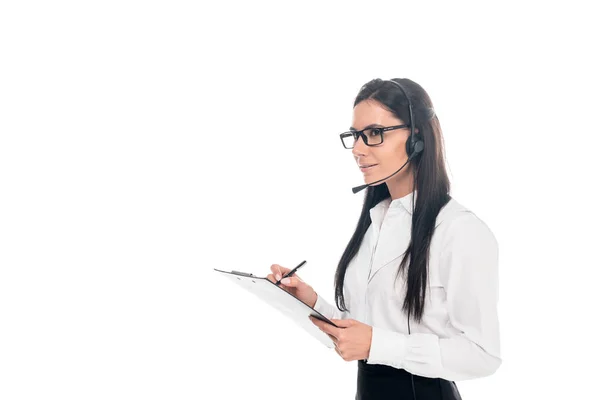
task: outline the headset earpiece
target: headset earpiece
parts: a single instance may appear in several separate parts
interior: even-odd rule
[[[416,135],[411,135],[407,141],[406,142],[406,151],[408,156],[410,157],[414,157],[418,154],[422,152],[424,148],[424,143],[422,139],[421,138],[420,134],[414,134]]]

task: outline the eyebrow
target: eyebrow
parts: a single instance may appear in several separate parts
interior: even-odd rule
[[[384,127],[384,125],[378,124],[371,124],[362,129],[367,129],[377,127]],[[357,131],[357,129],[353,127],[348,128],[352,131]]]

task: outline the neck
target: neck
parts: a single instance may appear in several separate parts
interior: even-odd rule
[[[396,200],[405,196],[412,192],[414,188],[412,174],[408,174],[407,176],[402,176],[400,180],[388,182],[386,182],[392,200]]]

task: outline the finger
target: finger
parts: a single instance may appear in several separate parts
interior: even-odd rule
[[[284,274],[290,271],[290,270],[285,267],[280,266],[282,265],[277,264],[273,264],[272,266],[271,264],[271,272],[273,272],[273,274],[280,273],[280,274]]]
[[[320,328],[325,325],[327,324],[327,323],[311,315],[310,317],[309,317],[312,322]]]
[[[340,351],[337,347],[336,345],[335,349],[336,353],[341,357],[343,358],[343,357]]]
[[[291,287],[297,287],[302,284],[304,283],[297,278],[299,277],[293,276],[292,277],[288,277],[281,280],[281,283],[286,286]]]
[[[278,280],[277,276],[279,273],[279,266],[276,264],[272,264],[274,265],[271,265],[270,269],[275,279]]]
[[[269,274],[267,277],[267,279],[274,283],[276,283],[277,279],[276,278],[273,274]]]
[[[330,319],[337,327],[346,328],[352,326],[356,323],[356,320],[350,319]]]
[[[277,264],[273,264],[270,268],[276,280],[280,280],[283,275],[290,271],[290,270],[281,266]]]
[[[326,323],[322,321],[317,318],[311,316],[310,318],[314,325],[315,324],[321,331],[325,332],[324,329],[324,325],[326,325]]]
[[[317,327],[326,333],[330,335],[332,335],[337,338],[337,333],[339,329],[330,325],[330,324],[312,316],[310,318]]]
[[[328,336],[333,342],[336,348],[337,348],[338,344],[338,339],[336,337],[329,334],[327,334]]]
[[[327,334],[333,336],[337,339],[339,335],[339,329],[331,326],[330,324],[324,322],[320,322],[319,329],[320,329]]]

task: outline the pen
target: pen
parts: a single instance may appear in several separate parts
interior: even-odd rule
[[[292,275],[293,274],[302,266],[306,263],[306,260],[304,260],[297,266],[275,283],[276,285],[280,285],[281,280]]]

